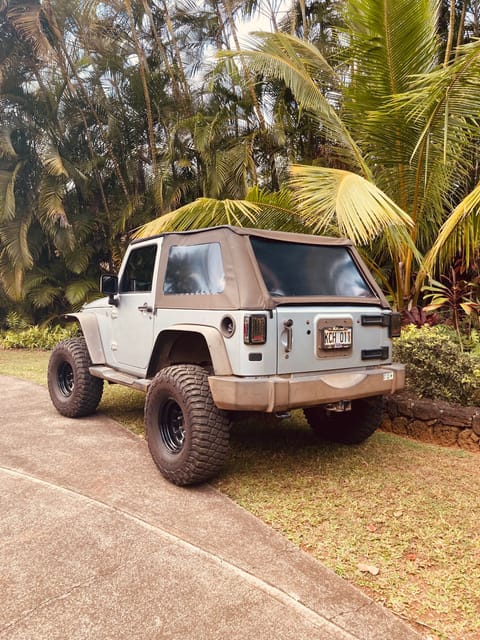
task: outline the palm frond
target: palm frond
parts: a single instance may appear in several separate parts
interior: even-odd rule
[[[457,48],[455,60],[447,66],[439,66],[435,69],[412,78],[412,82],[409,88],[409,95],[399,96],[402,101],[410,106],[412,118],[427,121],[434,111],[433,107],[437,106],[439,113],[444,113],[444,105],[449,104],[449,116],[455,121],[456,117],[473,117],[478,116],[479,109],[475,94],[479,84],[478,73],[480,66],[480,41],[478,39]]]
[[[294,196],[299,214],[314,233],[322,233],[337,228],[339,234],[348,237],[358,244],[367,244],[380,234],[395,229],[405,238],[406,234],[401,231],[413,226],[409,216],[383,192],[373,184],[357,174],[342,170],[329,168],[295,165],[290,168],[291,175],[290,184],[295,192]]]
[[[387,0],[383,2],[373,2],[369,0],[349,0],[345,5],[344,15],[346,24],[344,40],[347,44],[342,57],[349,65],[351,76],[349,84],[354,85],[354,94],[362,94],[362,105],[375,110],[385,99],[408,90],[414,76],[430,72],[438,62],[439,42],[437,34],[437,24],[440,0]]]
[[[0,282],[5,293],[11,300],[19,302],[23,296],[23,284],[24,270],[21,268],[13,265],[6,251],[4,250],[0,250]]]
[[[422,200],[430,211],[433,202],[439,212],[437,193],[440,182],[439,172],[431,173],[437,159],[435,154],[420,158],[421,163],[428,163],[426,167],[412,162],[412,155],[421,132],[422,123],[411,119],[409,109],[399,109],[392,106],[397,94],[408,93],[415,78],[430,73],[438,63],[439,47],[437,32],[438,0],[388,0],[384,2],[373,2],[369,0],[350,0],[345,5],[346,34],[344,40],[348,43],[342,58],[347,65],[343,117],[351,132],[373,169],[375,183],[404,209],[417,219],[419,204]],[[435,200],[429,202],[430,193]]]
[[[30,288],[27,293],[26,296],[31,302],[36,309],[41,309],[49,307],[53,303],[62,296],[62,290],[61,286],[46,282],[39,286]]]
[[[249,176],[255,175],[256,171],[253,155],[253,138],[250,137],[242,139],[229,149],[222,151],[218,151],[215,155],[215,166],[213,172],[210,172],[210,180],[214,180],[214,187],[210,192],[217,195],[227,194],[231,197],[240,199],[245,196]]]
[[[76,306],[84,302],[87,297],[94,291],[98,291],[98,283],[91,279],[80,279],[70,282],[65,289],[65,297],[71,305]]]
[[[20,271],[33,267],[33,259],[29,248],[27,235],[31,222],[31,216],[27,215],[22,219],[16,219],[7,223],[0,225],[0,246],[3,246],[5,252],[9,259],[11,264]]]
[[[181,121],[175,129],[179,130],[184,127],[191,130],[195,144],[195,148],[202,154],[209,151],[212,147],[212,143],[216,141],[221,133],[224,125],[223,119],[220,117],[220,113],[218,113],[210,118],[206,118],[204,114],[198,114],[192,118],[189,118]]]
[[[66,176],[68,175],[62,158],[58,150],[58,149],[51,147],[39,154],[42,162],[47,172],[52,176],[59,176],[63,175]]]
[[[0,222],[4,222],[14,220],[16,213],[15,182],[18,174],[23,166],[23,162],[18,162],[14,169],[11,171],[0,170]]]
[[[12,144],[11,135],[14,129],[10,127],[0,127],[0,157],[15,158],[18,156]]]
[[[65,188],[65,184],[63,178],[56,175],[47,173],[42,178],[39,189],[39,207],[38,218],[46,228],[50,227],[58,223],[65,228],[69,225],[68,220],[64,206]]]
[[[132,237],[143,238],[159,234],[168,231],[181,231],[202,228],[227,224],[241,226],[254,225],[262,209],[257,204],[243,200],[217,200],[209,198],[200,198],[195,201],[150,222],[140,228]]]
[[[317,48],[306,41],[284,33],[265,33],[257,32],[250,42],[251,49],[243,50],[239,52],[221,52],[218,56],[240,56],[247,62],[250,69],[254,72],[262,74],[268,78],[281,80],[290,88],[301,109],[307,111],[320,125],[323,131],[334,141],[341,144],[355,166],[359,168],[363,175],[368,178],[371,174],[359,148],[339,115],[329,92],[337,82],[335,73]]]
[[[124,202],[117,212],[115,226],[116,231],[122,233],[126,231],[127,227],[127,223],[132,217],[142,204],[142,197],[139,195],[132,195],[128,201]]]
[[[67,225],[63,225],[60,220],[60,224],[54,224],[44,229],[52,239],[56,250],[63,258],[75,251],[75,249],[78,245],[78,239],[72,226]]]
[[[294,213],[294,205],[291,191],[285,188],[281,189],[280,191],[272,192],[265,189],[262,189],[257,185],[250,188],[247,193],[246,198],[249,202],[257,203],[262,206],[269,205],[278,210],[282,210],[286,213]]]
[[[80,246],[76,245],[72,251],[68,251],[63,254],[65,265],[69,270],[76,274],[80,274],[85,272],[89,266],[93,251],[92,247],[86,246]]]
[[[152,176],[151,187],[151,191],[153,202],[154,209],[159,212],[163,211],[164,203],[164,185],[165,181],[164,172],[160,169],[155,176]]]
[[[41,23],[42,7],[38,2],[26,2],[20,3],[9,8],[7,14],[8,19],[13,25],[19,34],[31,43],[35,52],[40,56],[51,54],[51,47],[43,31]]]
[[[407,111],[410,120],[421,125],[417,143],[412,152],[413,157],[427,147],[437,146],[440,151],[440,160],[447,164],[451,161],[456,162],[469,151],[469,142],[477,135],[480,116],[480,107],[478,99],[480,88],[480,39],[458,48],[455,61],[446,67],[440,66],[435,70],[416,78],[408,93],[397,97],[394,104]]]
[[[480,182],[455,208],[442,226],[434,243],[425,259],[424,271],[419,274],[419,281],[424,279],[427,274],[433,272],[436,264],[441,268],[452,261],[457,255],[463,255],[467,267],[478,254],[478,248],[480,244]]]
[[[273,192],[267,191],[256,186],[250,188],[246,196],[246,200],[250,202],[256,203],[261,207],[261,212],[255,224],[258,228],[271,229],[282,231],[304,233],[311,233],[310,229],[306,227],[305,222],[296,210],[292,192],[285,188],[279,191]]]

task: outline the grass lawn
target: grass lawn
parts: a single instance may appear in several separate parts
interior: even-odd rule
[[[425,636],[455,640],[480,640],[480,547],[478,539],[480,504],[480,455],[414,442],[389,434],[378,432],[364,444],[355,446],[330,445],[316,441],[299,412],[290,420],[274,424],[270,422],[260,424],[253,421],[235,425],[232,431],[232,453],[224,471],[213,485],[345,578],[413,624],[417,624]],[[106,387],[100,409],[139,435],[143,435],[143,395],[117,386]],[[46,384],[47,352],[0,351],[0,373],[19,376],[41,384]]]

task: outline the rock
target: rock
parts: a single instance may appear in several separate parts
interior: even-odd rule
[[[416,397],[411,391],[404,391],[386,398],[384,419],[381,428],[385,431],[412,438],[429,443],[434,443],[444,446],[459,446],[466,450],[480,452],[480,406],[466,407],[456,404],[451,404],[445,401],[434,400]]]
[[[435,442],[444,446],[456,446],[458,443],[458,437],[461,431],[459,427],[445,425],[443,424],[439,424],[434,427],[433,433]]]
[[[396,434],[403,435],[408,435],[407,427],[408,423],[408,419],[402,416],[393,419],[392,424],[392,432]]]
[[[390,418],[394,418],[398,416],[398,412],[397,395],[387,396],[384,399],[384,408],[386,412]]]
[[[480,445],[479,447],[478,437],[474,433],[472,429],[465,429],[461,431],[458,437],[458,443],[460,447],[467,450],[476,452],[480,451]]]
[[[387,415],[385,415],[380,426],[380,429],[386,432],[391,432],[393,431],[391,418]]]
[[[412,420],[407,426],[407,432],[409,436],[416,439],[424,442],[433,443],[436,441],[433,434],[433,430],[432,426],[428,422],[419,420]]]
[[[413,408],[414,402],[409,395],[399,394],[396,398],[397,410],[399,415],[410,417],[413,417]]]
[[[463,427],[470,427],[472,422],[472,416],[475,410],[470,407],[465,407],[458,405],[449,405],[445,403],[442,403],[440,418],[441,422],[445,425]]]
[[[379,568],[373,565],[363,564],[365,563],[360,563],[356,566],[360,572],[369,573],[374,576],[378,575],[379,573]]]
[[[480,411],[476,410],[472,416],[472,428],[474,432],[476,435],[480,436]]]
[[[440,414],[440,410],[438,404],[434,401],[426,399],[419,399],[414,401],[412,409],[413,417],[420,420],[435,420],[439,418]]]

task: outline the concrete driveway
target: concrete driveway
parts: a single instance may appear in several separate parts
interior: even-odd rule
[[[144,441],[100,414],[79,420],[66,419],[55,412],[43,387],[0,375],[0,638],[10,640],[151,639],[192,640],[236,638],[244,640],[419,640],[420,636],[405,624],[208,485],[181,489],[162,479],[151,459]]]

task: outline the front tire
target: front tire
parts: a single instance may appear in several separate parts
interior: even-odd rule
[[[48,388],[52,402],[59,413],[65,416],[73,418],[82,417],[94,413],[101,399],[103,391],[103,380],[92,376],[89,371],[91,361],[86,343],[83,337],[68,339],[59,343],[53,350],[48,365]]]
[[[216,475],[223,466],[228,455],[228,447],[230,423],[225,412],[218,409],[213,402],[208,381],[208,374],[202,367],[194,365],[176,365],[161,370],[151,382],[147,395],[145,406],[145,427],[148,444],[152,457],[161,472],[169,481],[180,486],[203,482]]]
[[[323,405],[304,409],[304,414],[310,426],[317,436],[329,441],[345,444],[357,444],[363,442],[374,433],[381,423],[383,415],[383,396],[376,396],[352,401],[351,411],[340,413],[329,412]]]

